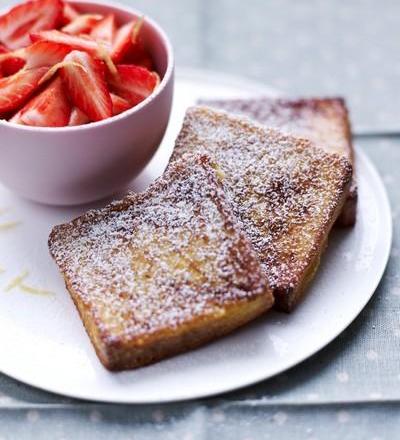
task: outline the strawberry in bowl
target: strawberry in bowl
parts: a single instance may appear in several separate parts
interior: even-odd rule
[[[140,103],[153,93],[160,81],[158,73],[154,71],[152,57],[143,45],[141,31],[144,21],[142,16],[120,24],[114,13],[102,14],[81,11],[71,3],[65,3],[61,0],[30,0],[11,9],[0,17],[0,41],[1,45],[0,62],[0,117],[14,123],[33,126],[56,127],[81,124],[99,121],[115,115],[112,99],[124,99],[124,111]],[[53,105],[38,105],[57,92],[59,108],[55,109]],[[81,118],[77,119],[75,113],[79,110]],[[33,110],[38,117],[31,118]],[[120,112],[121,107],[117,106],[116,111]],[[55,113],[61,117],[56,119]]]
[[[0,16],[0,181],[21,196],[46,204],[69,205],[90,202],[110,195],[124,188],[147,164],[159,146],[168,124],[171,109],[173,92],[174,64],[172,48],[168,38],[158,24],[142,14],[127,7],[94,1],[30,0],[11,9]]]

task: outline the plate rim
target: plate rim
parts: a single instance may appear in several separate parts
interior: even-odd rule
[[[253,92],[260,95],[260,89],[263,96],[276,97],[286,96],[282,91],[256,80],[239,75],[231,74],[216,70],[208,69],[185,67],[177,67],[175,71],[176,77],[192,80],[197,79],[206,82],[214,83],[218,82],[230,85],[237,88],[241,87],[245,84],[245,88],[246,92]]]
[[[38,384],[33,380],[28,380],[10,372],[5,372],[0,366],[0,373],[20,382],[52,394],[85,401],[112,404],[130,404],[143,405],[190,401],[214,397],[222,394],[239,390],[271,378],[293,368],[313,355],[318,353],[340,335],[359,315],[373,296],[382,279],[390,257],[393,239],[393,222],[389,198],[383,181],[374,165],[367,155],[355,144],[356,160],[362,162],[377,183],[376,190],[380,200],[385,209],[380,211],[380,217],[385,228],[385,241],[384,256],[381,260],[379,270],[376,270],[376,281],[371,289],[371,293],[362,300],[356,313],[336,330],[332,336],[303,353],[296,359],[270,374],[253,375],[251,378],[242,380],[239,384],[232,387],[227,386],[215,387],[213,391],[208,391],[190,396],[185,393],[176,393],[174,397],[151,399],[136,399],[131,394],[124,398],[119,399],[93,396],[83,393],[70,393],[57,389],[53,386],[46,387],[42,384]],[[192,80],[196,78],[209,82],[214,82],[222,81],[236,87],[241,86],[246,82],[246,91],[251,90],[260,94],[260,90],[267,95],[278,96],[282,94],[276,90],[256,81],[238,76],[203,69],[181,68],[177,70],[177,76]]]

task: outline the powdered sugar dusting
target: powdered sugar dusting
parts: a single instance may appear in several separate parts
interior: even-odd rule
[[[245,115],[266,126],[278,129],[286,133],[308,139],[328,152],[342,155],[352,161],[353,156],[347,110],[344,101],[340,98],[277,99],[265,98],[251,99],[215,100],[200,101],[207,105],[237,114]]]
[[[332,225],[334,213],[346,197],[345,189],[351,177],[351,166],[347,160],[336,155],[329,155],[317,148],[313,147],[309,141],[294,138],[264,127],[243,118],[231,116],[224,112],[218,112],[206,107],[195,107],[188,110],[181,132],[177,140],[172,160],[189,151],[202,150],[213,156],[225,174],[226,189],[229,194],[235,211],[258,254],[271,286],[275,289],[286,291],[297,288],[304,279],[308,267],[313,257],[320,253],[323,245],[322,241],[326,232]]]
[[[143,194],[131,194],[101,210],[91,211],[70,223],[54,228],[49,241],[50,250],[61,270],[73,295],[77,295],[89,308],[93,319],[105,338],[112,341],[149,334],[164,328],[173,328],[201,314],[223,312],[224,307],[234,301],[254,298],[260,295],[271,295],[256,256],[233,216],[215,172],[206,156],[186,157],[171,168]]]

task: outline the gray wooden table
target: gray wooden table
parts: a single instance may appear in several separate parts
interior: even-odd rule
[[[300,1],[278,0],[171,0],[164,2],[153,0],[124,1],[156,18],[170,34],[176,50],[178,66],[206,68],[237,74],[260,80],[289,94],[344,95],[349,102],[356,132],[375,134],[379,136],[356,137],[356,141],[374,162],[386,185],[392,206],[394,223],[394,242],[389,264],[384,277],[372,300],[357,319],[340,337],[319,353],[300,365],[277,377],[246,389],[209,400],[171,405],[149,406],[102,405],[77,401],[35,390],[0,374],[0,439],[180,439],[184,440],[213,439],[349,439],[391,440],[400,437],[400,228],[398,220],[400,215],[400,137],[394,133],[400,130],[400,2],[396,0],[350,0],[346,1],[308,0]],[[0,0],[0,7],[7,4],[5,0]]]

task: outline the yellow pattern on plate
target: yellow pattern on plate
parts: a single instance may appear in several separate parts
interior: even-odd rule
[[[17,288],[26,293],[37,295],[41,295],[45,296],[54,295],[54,292],[45,289],[33,287],[33,286],[23,283],[29,275],[29,271],[24,271],[18,276],[13,279],[4,290],[5,292],[9,292],[14,289]]]
[[[10,221],[8,222],[0,223],[0,231],[4,231],[7,230],[12,229],[19,225],[22,222],[16,221]]]

